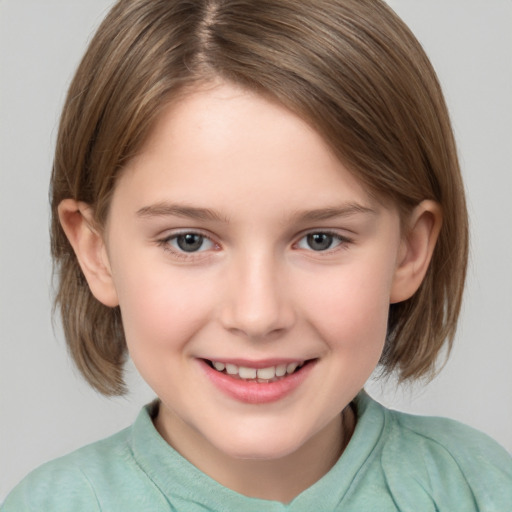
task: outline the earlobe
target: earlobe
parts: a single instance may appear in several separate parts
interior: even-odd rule
[[[390,303],[397,303],[408,299],[418,290],[427,272],[442,224],[442,213],[440,205],[436,202],[431,200],[423,200],[410,214],[407,231],[403,236],[402,244],[400,249],[391,292]]]
[[[65,199],[59,204],[58,212],[61,225],[74,251],[91,291],[96,298],[106,306],[113,307],[118,306],[118,300],[104,241],[102,235],[95,229],[92,211],[89,204],[71,199]]]

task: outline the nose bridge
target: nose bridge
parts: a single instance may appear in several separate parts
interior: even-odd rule
[[[243,334],[252,338],[263,338],[271,334],[288,329],[294,321],[294,315],[291,301],[287,294],[283,272],[279,259],[274,256],[270,250],[260,249],[256,251],[245,251],[234,258],[230,267],[228,281],[228,291],[222,314],[222,320],[226,328]]]

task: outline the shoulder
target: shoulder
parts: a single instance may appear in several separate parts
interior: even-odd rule
[[[419,416],[393,411],[388,411],[391,422],[391,431],[397,445],[407,445],[414,446],[421,452],[432,452],[443,454],[443,458],[456,460],[461,469],[469,473],[475,470],[481,472],[481,468],[487,466],[494,466],[500,471],[512,478],[512,457],[495,441],[484,433],[454,420],[446,418]]]
[[[129,464],[130,455],[127,440],[129,428],[108,438],[84,447],[67,455],[44,464],[30,473],[8,496],[1,508],[1,512],[22,511],[48,511],[55,512],[85,510],[90,511],[101,510],[98,495],[102,491],[98,486],[98,482],[103,482],[118,478],[127,471],[125,464]]]
[[[442,418],[416,416],[394,411],[386,411],[388,426],[388,437],[382,449],[382,465],[388,479],[398,487],[403,486],[405,474],[412,485],[421,485],[436,503],[470,503],[475,505],[469,510],[496,511],[512,508],[512,457],[497,443],[485,434],[453,420]]]

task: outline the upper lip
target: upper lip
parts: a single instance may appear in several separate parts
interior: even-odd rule
[[[208,357],[203,358],[202,359],[214,362],[221,362],[225,364],[232,364],[238,366],[259,369],[267,368],[284,364],[295,363],[300,364],[304,363],[308,359],[296,358],[273,358],[254,360],[239,358]]]

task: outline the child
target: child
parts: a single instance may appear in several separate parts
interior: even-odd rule
[[[512,504],[512,463],[509,456],[487,437],[447,420],[419,418],[386,410],[360,390],[376,365],[406,381],[432,374],[438,352],[453,339],[460,306],[467,256],[467,215],[454,143],[444,102],[433,71],[417,41],[389,9],[379,1],[311,0],[207,1],[127,0],[117,3],[94,38],[70,88],[60,127],[52,181],[52,251],[60,272],[59,304],[69,348],[84,377],[104,395],[123,393],[122,367],[127,353],[158,396],[126,431],[43,466],[27,477],[6,500],[2,510],[219,510],[357,510],[508,510]]]

